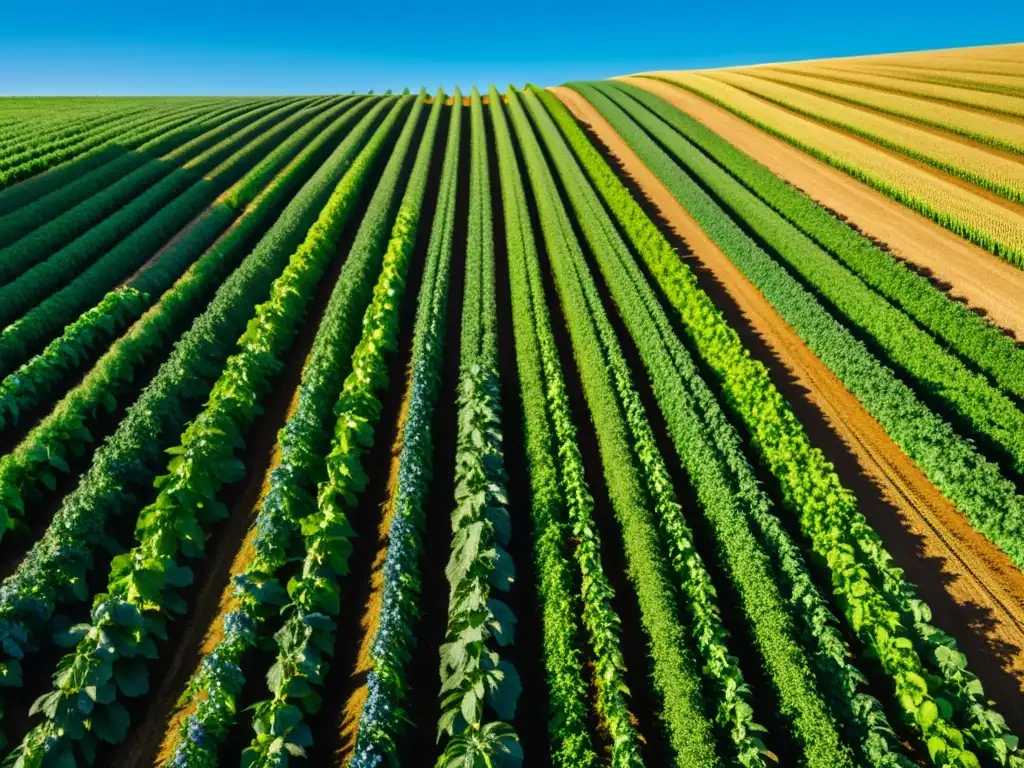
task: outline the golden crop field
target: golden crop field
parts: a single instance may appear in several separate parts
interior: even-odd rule
[[[893,196],[975,242],[1001,254],[1024,254],[1024,216],[915,164],[840,131],[820,124],[759,99],[714,77],[692,72],[659,72],[654,74],[677,82],[718,103],[777,135]]]
[[[742,70],[747,74],[824,95],[931,126],[1013,152],[1024,154],[1024,123],[927,99],[873,89],[868,87],[765,67],[754,67]]]
[[[916,127],[875,112],[841,103],[781,84],[749,76],[742,71],[711,71],[708,75],[791,110],[838,127],[911,157],[922,161],[1018,202],[1024,199],[1024,166],[1018,160],[930,130]]]
[[[938,69],[918,69],[882,64],[846,64],[843,69],[859,72],[867,72],[901,80],[932,82],[951,85],[961,88],[969,88],[1016,95],[1024,95],[1024,79],[1017,77],[992,74],[979,74],[960,70]]]
[[[884,91],[921,97],[1011,116],[1024,117],[1024,98],[982,91],[976,91],[950,85],[904,80],[870,73],[839,68],[831,64],[813,62],[773,66],[773,69],[785,72],[805,74],[826,80],[864,85]]]

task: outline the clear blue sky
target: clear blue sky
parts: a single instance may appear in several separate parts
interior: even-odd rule
[[[845,0],[775,0],[771,2],[654,2],[585,0],[486,2],[391,3],[380,0],[252,0],[248,2],[115,0],[0,0],[0,94],[238,94],[317,93],[441,85],[551,83],[658,68],[692,68],[1024,40],[1024,3],[1019,0]]]

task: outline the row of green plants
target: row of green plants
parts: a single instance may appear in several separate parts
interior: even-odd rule
[[[527,91],[523,97],[531,109],[599,269],[647,371],[653,391],[682,464],[687,471],[720,554],[719,570],[728,574],[747,616],[747,628],[778,696],[779,712],[788,722],[791,736],[802,746],[809,764],[826,765],[850,760],[811,667],[810,655],[801,645],[797,629],[777,585],[770,560],[745,517],[745,504],[767,505],[761,494],[744,500],[724,460],[711,441],[698,437],[705,428],[706,404],[697,402],[692,389],[699,385],[690,356],[674,332],[669,319],[594,190],[535,93]],[[665,498],[661,487],[672,487],[664,469],[645,466],[658,456],[648,422],[633,415],[643,412],[634,389],[627,386],[629,372],[621,353],[610,354],[627,416],[649,484],[662,537],[683,595],[693,642],[701,658],[705,676],[719,697],[717,718],[743,765],[763,765],[765,748],[758,735],[760,729],[753,717],[752,698],[736,661],[729,656],[729,634],[722,621],[714,588],[693,542],[693,536],[675,500]],[[607,327],[608,350],[618,349],[613,332],[607,323],[585,263],[580,261],[579,271],[589,277],[583,284],[591,295],[592,315]]]
[[[125,133],[141,128],[146,128],[166,116],[166,111],[162,109],[140,110],[103,125],[83,136],[71,137],[7,156],[0,160],[0,187],[6,187],[66,160],[74,158],[95,148],[116,140]]]
[[[229,231],[224,242],[210,247],[205,256],[207,261],[216,260],[219,269],[228,264],[236,265],[242,249],[281,207],[281,187],[293,188],[286,180],[299,178],[286,172],[294,158],[301,157],[306,167],[314,156],[308,149],[316,146],[322,154],[325,143],[317,139],[321,131],[333,132],[337,119],[358,100],[345,100],[317,116],[283,142],[229,189],[191,225],[186,233],[161,251],[160,257],[152,261],[123,286],[108,292],[95,307],[86,311],[40,352],[4,379],[0,386],[0,429],[19,412],[52,402],[74,373],[87,369],[110,345],[125,327],[139,319],[150,305],[172,287],[178,278],[204,257],[204,249],[223,231]],[[13,342],[47,338],[50,325],[32,327],[31,334],[0,333],[0,351],[15,360],[25,355],[25,346],[17,347]],[[215,287],[216,276],[211,273],[202,282],[187,281],[192,286]],[[232,262],[223,258],[229,249],[233,253]],[[160,320],[166,329],[170,314]],[[281,174],[279,183],[271,183],[277,174]],[[102,306],[109,308],[106,314],[97,310]]]
[[[989,234],[959,220],[956,216],[937,208],[903,189],[881,180],[853,165],[805,143],[748,114],[742,110],[688,84],[667,80],[672,85],[690,90],[699,96],[729,111],[773,136],[787,142],[810,155],[844,172],[902,204],[938,223],[942,226],[1017,266],[1024,266],[1024,253]]]
[[[508,259],[508,279],[529,481],[534,565],[543,626],[543,660],[549,700],[548,723],[552,764],[558,768],[593,768],[598,760],[590,730],[589,686],[592,679],[596,692],[595,713],[601,726],[609,734],[611,764],[623,768],[642,766],[638,736],[629,710],[624,658],[621,648],[621,620],[611,605],[614,593],[602,566],[600,537],[592,519],[594,502],[585,482],[583,463],[540,280],[539,264],[526,196],[501,96],[493,86],[488,94],[500,182]],[[579,644],[582,637],[588,639],[593,675],[588,675]]]
[[[6,188],[0,188],[0,216],[5,216],[22,207],[62,189],[116,159],[132,154],[134,150],[166,131],[166,121],[159,121],[151,125],[124,133],[117,142],[101,146],[49,169]]]
[[[930,613],[886,553],[879,537],[856,510],[856,501],[822,454],[811,446],[804,431],[760,364],[752,360],[677,256],[652,272],[686,324],[687,332],[725,388],[727,403],[743,421],[758,455],[781,485],[784,505],[794,513],[804,536],[823,563],[828,566],[835,598],[869,659],[876,659],[894,687],[894,696],[905,722],[919,733],[934,764],[942,766],[978,765],[973,745],[1008,765],[1017,765],[1016,744],[999,715],[988,708],[977,680],[966,669],[966,659],[957,650],[953,639],[928,624]],[[586,96],[681,202],[716,243],[740,265],[750,266],[742,257],[757,251],[752,242],[619,106],[594,85],[573,85]],[[749,270],[750,278],[769,296],[771,284],[761,278],[765,273]],[[765,254],[763,263],[778,268]]]
[[[121,108],[104,108],[98,113],[76,118],[65,115],[63,120],[58,113],[44,114],[47,119],[44,123],[40,114],[23,115],[21,124],[5,125],[5,131],[0,141],[0,151],[5,157],[23,152],[38,146],[47,146],[65,137],[84,134],[101,127],[105,124],[115,122],[144,111],[145,107],[137,103],[127,103]]]
[[[326,476],[317,486],[316,503],[301,520],[301,564],[289,583],[288,602],[282,609],[284,623],[274,636],[278,654],[266,678],[270,696],[253,706],[254,738],[241,757],[243,766],[287,766],[287,754],[298,755],[312,742],[305,716],[319,711],[321,691],[335,644],[340,603],[340,580],[347,572],[353,532],[348,517],[358,511],[359,496],[368,481],[361,462],[372,444],[383,406],[377,396],[388,389],[388,357],[397,351],[402,307],[433,143],[418,154],[415,184],[408,189],[412,196],[397,217],[373,294],[362,320],[362,332],[351,358],[351,368],[334,409],[335,420],[330,452],[326,458]],[[436,132],[441,110],[435,104],[432,131]]]
[[[122,170],[110,185],[92,186],[92,194],[87,199],[55,211],[49,203],[50,196],[23,207],[0,220],[4,245],[0,251],[0,282],[7,283],[58,251],[93,226],[121,208],[178,167],[183,167],[226,137],[273,110],[273,105],[262,105],[254,109],[248,109],[235,116],[223,116],[205,121],[208,130],[196,136],[191,126],[171,132],[178,139],[160,155],[151,154],[148,162],[128,173],[118,167],[123,163],[115,161],[96,170],[106,170],[109,165]],[[146,152],[151,145],[165,143],[166,137],[162,136],[138,149],[134,155]],[[51,196],[67,202],[63,193]],[[94,184],[100,179],[90,178],[90,183]]]
[[[280,108],[240,128],[181,168],[176,169],[137,198],[64,247],[52,253],[0,289],[0,325],[6,326],[80,276],[82,272],[114,253],[119,253],[141,239],[150,247],[140,250],[136,258],[140,265],[220,192],[232,183],[278,142],[302,119],[299,104]]]
[[[0,160],[0,171],[9,170],[42,155],[67,148],[75,144],[108,136],[112,130],[123,129],[138,123],[153,120],[166,112],[168,108],[159,106],[151,110],[140,105],[112,115],[107,119],[92,122],[85,131],[79,134],[63,132],[59,130],[46,136],[19,146],[11,147]]]
[[[52,221],[83,201],[149,162],[206,133],[219,124],[255,107],[252,103],[228,104],[170,118],[160,124],[163,131],[133,152],[129,152],[70,182],[64,186],[0,218],[0,248],[5,248],[34,230]]]
[[[873,340],[891,363],[912,377],[920,398],[953,411],[970,424],[976,436],[983,436],[1005,454],[1016,472],[1024,471],[1024,415],[1011,399],[945,349],[910,317],[891,304],[822,248],[682,137],[663,126],[660,134],[671,137],[670,150],[700,183],[765,243],[774,255],[800,277],[807,286],[829,303],[849,325]],[[644,105],[654,102],[675,111],[661,100],[636,87],[626,86],[634,99]],[[1024,349],[1018,352],[1024,360]]]
[[[29,713],[43,715],[10,757],[27,768],[52,761],[93,763],[97,742],[118,743],[125,738],[130,721],[128,710],[119,699],[140,696],[148,690],[148,661],[157,658],[156,639],[165,640],[167,619],[187,611],[187,604],[175,590],[190,584],[193,572],[182,560],[202,558],[209,526],[227,517],[229,510],[218,497],[223,486],[241,480],[246,469],[237,454],[291,346],[312,296],[330,261],[337,257],[337,240],[351,218],[380,153],[389,142],[407,99],[380,102],[389,112],[353,162],[281,274],[274,281],[267,300],[258,305],[198,416],[187,426],[179,445],[166,451],[172,455],[167,474],[156,478],[157,498],[140,512],[135,528],[135,546],[112,560],[106,592],[94,598],[90,621],[70,628],[64,641],[74,649],[59,662],[53,689],[35,701]]]
[[[353,109],[340,120],[346,136],[303,186],[237,269],[221,282],[213,281],[217,293],[169,352],[169,356],[104,444],[97,450],[75,489],[65,497],[46,531],[0,588],[0,682],[5,687],[22,687],[22,660],[38,648],[39,634],[48,628],[57,606],[69,600],[88,600],[87,578],[96,549],[109,545],[107,531],[111,521],[130,510],[136,494],[145,493],[166,461],[164,450],[181,435],[187,421],[198,412],[252,315],[252,307],[267,296],[274,278],[280,274],[364,144],[385,105],[379,102],[353,126],[348,124],[358,113]],[[55,447],[68,455],[93,441],[85,421],[106,401],[110,381],[118,381],[117,372],[138,365],[138,347],[156,355],[175,339],[171,334],[154,332],[147,322],[175,309],[173,305],[193,297],[177,295],[173,304],[158,306],[128,333],[32,434],[38,456],[47,457]],[[194,285],[210,275],[191,273],[185,277]],[[325,130],[322,139],[332,145],[336,137]]]
[[[398,738],[406,723],[403,708],[407,687],[407,665],[416,641],[415,627],[419,616],[419,598],[422,586],[422,549],[426,514],[425,505],[431,484],[434,446],[432,425],[439,395],[454,234],[463,105],[460,91],[455,89],[435,210],[417,305],[406,394],[406,414],[400,428],[397,479],[389,500],[391,518],[383,570],[378,623],[370,646],[370,666],[366,680],[366,697],[360,714],[354,751],[349,768],[372,768],[397,759]]]
[[[612,509],[621,529],[628,574],[634,586],[649,654],[652,682],[661,707],[659,713],[676,765],[722,765],[712,718],[705,709],[705,691],[696,659],[679,616],[679,593],[662,549],[657,525],[651,513],[658,502],[650,496],[643,474],[648,472],[630,431],[624,387],[633,388],[614,375],[614,355],[621,351],[609,348],[607,335],[602,339],[592,303],[586,298],[583,282],[589,277],[580,269],[583,259],[572,225],[533,129],[515,91],[508,91],[508,106],[535,200],[551,270],[561,303],[584,393],[594,425]]]
[[[615,84],[657,115],[710,157],[779,214],[837,258],[872,288],[901,308],[918,323],[976,369],[991,377],[1002,390],[1024,398],[1024,350],[1012,339],[960,302],[952,300],[928,280],[892,257],[867,237],[836,218],[810,198],[778,177],[768,169],[683,112],[641,89],[625,83]]]
[[[148,297],[131,287],[123,287],[110,292],[95,306],[85,312],[39,354],[0,381],[0,432],[18,423],[22,413],[31,411],[52,400],[52,392],[69,373],[92,358],[91,351],[107,345],[144,312],[148,304]]]
[[[721,463],[723,473],[730,477],[732,487],[725,492],[736,496],[739,507],[749,518],[772,562],[775,578],[804,647],[812,651],[808,657],[823,691],[848,742],[857,745],[862,759],[871,766],[910,766],[893,735],[880,704],[863,691],[864,676],[850,661],[850,652],[822,594],[813,581],[804,557],[771,509],[771,505],[746,458],[739,438],[689,355],[681,353],[674,358],[677,374],[688,390],[680,402],[694,401],[696,412],[703,415],[702,422],[693,426],[693,444],[712,446],[718,455],[709,457],[712,463]],[[651,273],[662,279],[679,259],[558,99],[547,91],[535,91],[569,143],[593,184]],[[704,304],[689,303],[702,313],[711,306]],[[678,291],[670,295],[673,302],[681,301]]]
[[[16,100],[7,100],[0,111],[0,122],[6,130],[0,141],[0,152],[5,147],[18,145],[26,142],[35,143],[45,142],[48,138],[69,130],[83,131],[141,110],[165,109],[170,107],[211,106],[222,103],[252,100],[245,97],[21,97]]]
[[[279,433],[280,463],[271,472],[254,526],[253,555],[242,572],[233,579],[233,609],[223,616],[223,637],[204,659],[187,684],[177,706],[191,709],[172,735],[167,765],[176,768],[217,765],[217,751],[237,719],[237,702],[247,681],[240,665],[291,599],[282,584],[289,563],[302,561],[305,553],[304,531],[317,512],[317,486],[327,478],[327,454],[331,443],[330,421],[360,336],[359,316],[372,298],[372,278],[386,261],[402,260],[414,241],[443,100],[435,99],[397,215],[394,209],[399,196],[404,166],[424,106],[422,96],[415,104],[381,178],[328,303],[302,375],[295,410]],[[290,753],[285,744],[298,753],[308,740],[301,734],[284,738],[299,728],[301,718],[285,733],[287,719],[296,715],[291,709],[277,721],[281,740],[274,748],[275,759],[286,760]],[[350,548],[345,538],[334,538],[333,549],[341,559]],[[302,684],[292,683],[288,689],[293,695]]]
[[[0,290],[1,296],[9,289],[13,303],[31,308],[0,331],[0,362],[17,366],[59,334],[64,326],[118,285],[132,280],[137,271],[163,259],[166,249],[176,249],[179,235],[186,237],[193,247],[199,238],[207,238],[199,247],[207,245],[217,233],[207,225],[223,216],[210,213],[209,209],[220,193],[231,187],[288,136],[302,118],[300,113],[239,149],[204,178],[194,179],[192,185],[140,222],[122,235],[127,235],[110,249],[90,255],[87,241],[118,214]],[[197,216],[201,217],[194,228],[182,232]],[[67,273],[61,273],[61,267],[68,267]]]
[[[451,521],[451,550],[445,573],[450,586],[446,629],[440,651],[440,713],[437,738],[443,745],[437,768],[460,768],[465,765],[494,764],[514,768],[522,764],[523,752],[513,723],[521,687],[517,669],[502,651],[515,642],[516,617],[499,593],[510,591],[515,580],[515,564],[508,549],[512,533],[502,446],[502,415],[498,370],[498,353],[494,250],[486,131],[483,104],[476,87],[471,92],[469,196],[465,273],[460,336],[460,368],[456,403],[455,490]]]
[[[968,518],[974,527],[1007,553],[1018,566],[1024,565],[1024,536],[1016,529],[1024,509],[1024,500],[995,464],[984,457],[971,441],[958,434],[948,422],[924,405],[913,390],[873,356],[870,351],[824,309],[817,299],[745,234],[717,213],[714,220],[727,229],[734,244],[723,250],[761,291],[773,306],[856,397],[927,476]],[[618,88],[598,87],[670,148],[675,157],[690,161],[693,148],[663,122]],[[701,195],[716,212],[721,210],[702,189]]]

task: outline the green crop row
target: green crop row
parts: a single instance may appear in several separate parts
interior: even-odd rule
[[[657,128],[672,153],[705,188],[718,199],[809,286],[838,310],[848,323],[874,340],[892,363],[899,366],[917,382],[917,389],[946,408],[952,409],[971,424],[975,432],[986,437],[1007,454],[1017,472],[1024,471],[1024,415],[1013,401],[947,351],[909,317],[877,293],[808,237],[682,137],[663,124]],[[615,85],[649,108],[677,112],[663,101],[634,86]],[[913,455],[913,448],[903,441],[899,442]]]
[[[677,615],[677,591],[661,549],[657,528],[648,511],[653,505],[640,474],[642,463],[630,434],[621,380],[613,376],[611,356],[619,352],[600,337],[594,304],[588,301],[583,288],[582,253],[539,144],[516,92],[509,90],[509,108],[534,195],[553,276],[561,300],[577,366],[596,432],[611,502],[622,531],[629,576],[634,584],[652,663],[653,684],[662,703],[660,715],[678,765],[721,766],[713,726],[704,708],[704,691],[697,664]]]
[[[440,651],[440,715],[437,738],[445,745],[436,766],[451,768],[490,762],[513,768],[522,764],[523,754],[513,722],[521,686],[516,668],[500,651],[514,642],[516,618],[509,606],[494,593],[510,591],[515,578],[515,564],[507,548],[513,531],[506,492],[498,370],[497,321],[495,298],[493,236],[486,133],[482,101],[475,87],[471,95],[471,117],[468,228],[460,342],[454,507],[451,513],[452,543],[446,574],[450,588],[446,631]]]
[[[5,248],[40,227],[51,222],[86,199],[92,197],[145,164],[206,133],[220,124],[254,108],[252,101],[205,109],[200,112],[170,119],[160,124],[163,131],[133,152],[128,152],[90,172],[86,173],[48,194],[0,217],[0,248]]]
[[[332,133],[334,120],[355,102],[342,102],[318,116],[294,133],[225,193],[187,232],[162,251],[160,258],[151,263],[124,286],[109,292],[94,308],[87,310],[41,352],[5,378],[0,386],[0,431],[8,418],[17,421],[17,413],[48,402],[73,373],[91,365],[100,351],[107,349],[123,328],[137,320],[157,297],[161,296],[202,254],[208,243],[230,224],[229,237],[206,258],[216,260],[219,269],[238,261],[225,261],[226,245],[237,252],[279,208],[282,186],[267,182],[295,157],[302,157],[304,165],[312,155],[304,149],[311,146],[323,147],[325,143],[317,138],[321,131]],[[16,338],[13,330],[7,336],[0,332],[0,351],[13,356],[11,341]],[[214,287],[215,275],[204,268],[210,277],[189,285]],[[282,181],[293,177],[285,170],[280,177]],[[126,298],[129,294],[138,298],[130,302]],[[108,312],[97,311],[99,307],[108,307]],[[263,193],[266,186],[268,192],[277,190],[278,194]],[[151,333],[163,336],[155,327]]]
[[[729,469],[710,441],[698,439],[706,406],[697,402],[686,384],[694,381],[692,360],[674,333],[668,318],[584,174],[534,93],[526,95],[594,256],[651,379],[654,394],[667,421],[669,431],[724,556],[724,566],[735,585],[750,622],[750,630],[780,697],[781,713],[791,722],[794,735],[807,752],[808,763],[823,765],[848,760],[810,668],[809,657],[800,646],[791,617],[786,612],[768,558],[743,515],[745,502],[729,479]],[[682,514],[674,500],[665,500],[655,507],[669,553],[687,604],[695,643],[702,656],[705,673],[720,696],[718,721],[729,730],[728,741],[738,749],[742,764],[763,765],[764,745],[758,740],[750,695],[738,666],[728,658],[729,637],[718,612],[717,599]],[[645,421],[631,427],[636,444],[650,447],[637,453],[646,461],[657,452]],[[646,470],[656,498],[668,475],[650,468]],[[762,498],[754,497],[754,505],[767,504]],[[623,368],[623,381],[629,369]]]
[[[289,602],[289,595],[280,584],[281,570],[289,561],[302,559],[305,545],[302,532],[317,510],[316,485],[326,478],[326,455],[331,436],[326,426],[341,392],[359,336],[358,316],[371,300],[371,279],[385,259],[385,243],[390,252],[411,248],[416,235],[401,236],[416,225],[425,190],[428,167],[443,100],[434,101],[389,243],[385,242],[410,144],[420,119],[424,101],[421,96],[415,104],[379,182],[327,306],[303,372],[295,410],[279,433],[280,463],[270,472],[269,485],[254,525],[253,557],[234,581],[235,608],[223,617],[223,637],[207,655],[179,699],[179,708],[199,702],[173,735],[169,768],[216,765],[217,751],[236,718],[237,700],[246,681],[238,666],[245,655],[258,645],[261,628],[279,607]],[[339,555],[348,548],[342,538],[333,542]],[[290,739],[295,748],[302,739]],[[300,684],[290,685],[293,692]]]
[[[848,162],[831,155],[785,133],[706,92],[694,89],[689,85],[667,80],[673,85],[690,89],[699,96],[725,109],[770,134],[794,146],[812,156],[844,172],[972,242],[992,252],[1016,266],[1024,266],[1024,255],[1016,245],[1006,243],[994,236],[960,220],[956,215],[937,208],[932,204],[911,193],[873,175]]]
[[[188,242],[188,247],[202,249],[216,236],[218,222],[226,227],[228,210],[210,210],[218,195],[233,184],[286,138],[293,125],[286,121],[239,149],[205,179],[200,179],[145,219],[110,250],[89,256],[90,233],[0,290],[0,296],[9,290],[12,304],[32,307],[0,332],[0,363],[15,365],[35,352],[60,332],[62,327],[120,283],[131,282],[144,270],[162,260],[168,251],[183,252],[176,234]],[[181,230],[198,217],[196,225],[186,231]],[[115,216],[91,231],[96,232]],[[299,121],[303,116],[295,115],[291,120]]]
[[[641,766],[636,732],[629,713],[620,638],[621,620],[611,606],[613,592],[601,563],[599,538],[591,519],[593,500],[584,482],[582,462],[546,306],[534,298],[541,295],[538,259],[523,185],[500,94],[492,87],[488,96],[500,177],[508,259],[508,276],[531,495],[530,513],[533,526],[534,563],[542,610],[544,663],[550,700],[549,715],[552,762],[558,768],[593,768],[597,760],[588,726],[588,686],[577,641],[585,625],[591,643],[598,718],[611,737],[611,764],[625,768]],[[575,594],[573,560],[581,573],[580,595]],[[568,536],[576,537],[578,544],[571,549]]]
[[[131,154],[141,146],[164,133],[166,127],[163,121],[153,125],[125,133],[116,141],[96,148],[77,157],[4,189],[0,189],[0,215],[5,216],[29,204],[80,180],[90,173],[114,160]],[[280,104],[287,103],[291,99],[275,99]]]
[[[5,158],[30,150],[34,147],[45,146],[62,138],[85,134],[103,126],[146,111],[144,106],[136,104],[120,109],[103,109],[98,114],[61,120],[58,116],[45,113],[32,115],[19,126],[3,126],[7,129],[0,140],[0,152]],[[40,118],[49,117],[53,122],[46,123]]]
[[[901,308],[922,326],[981,371],[989,375],[1005,391],[1024,398],[1024,349],[961,303],[953,300],[923,277],[889,255],[868,238],[834,217],[825,209],[689,116],[643,90],[623,83],[617,85],[669,124],[741,182],[769,206],[842,262],[867,284]]]
[[[0,162],[0,187],[6,187],[57,164],[81,155],[97,147],[116,141],[127,132],[132,132],[141,128],[148,128],[168,115],[164,110],[141,110],[104,124],[82,136],[75,136],[60,140],[5,157]],[[182,109],[172,107],[169,111],[173,112]]]
[[[418,296],[407,395],[407,413],[401,426],[397,484],[388,503],[393,507],[385,559],[379,621],[370,650],[370,669],[366,677],[367,696],[360,714],[354,754],[349,764],[350,768],[368,768],[396,758],[397,738],[403,726],[402,708],[406,691],[406,666],[416,639],[414,626],[419,614],[418,599],[421,587],[422,540],[425,523],[425,503],[432,479],[433,434],[432,425],[440,387],[440,373],[445,347],[445,325],[453,244],[461,135],[462,97],[455,89],[436,208],[427,251],[423,280]]]
[[[89,231],[29,269],[0,289],[0,325],[8,326],[30,309],[39,307],[46,297],[52,298],[63,287],[70,285],[83,274],[112,262],[126,269],[131,265],[139,266],[185,224],[201,212],[206,205],[261,158],[263,153],[285,138],[286,133],[302,118],[296,114],[301,104],[277,110],[243,127],[196,158],[185,167],[174,171],[133,201]],[[48,316],[54,309],[51,305],[43,311]],[[131,257],[125,265],[124,260],[126,254]]]
[[[693,278],[676,258],[675,274],[659,275],[658,280],[685,321],[706,362],[722,380],[730,406],[738,411],[763,462],[781,483],[784,503],[795,513],[814,551],[829,567],[834,595],[854,632],[893,682],[895,697],[905,718],[920,732],[937,766],[965,766],[978,764],[967,740],[992,754],[1015,751],[1001,717],[986,708],[976,679],[963,669],[965,662],[952,639],[927,624],[929,614],[883,548],[880,539],[856,510],[856,503],[820,452],[810,447],[806,435],[761,365],[752,361],[704,294],[698,292]],[[777,265],[764,255],[688,176],[610,99],[593,86],[579,85],[580,89],[686,207],[705,230],[770,299],[776,294],[768,277],[781,274]],[[880,380],[884,368],[870,374]]]
[[[353,533],[348,516],[357,510],[358,498],[368,479],[361,466],[364,453],[371,446],[382,406],[376,395],[388,388],[387,356],[397,350],[401,310],[415,240],[424,182],[433,143],[418,154],[419,172],[411,194],[418,195],[398,215],[371,299],[362,320],[362,332],[351,358],[351,368],[334,409],[336,417],[330,451],[326,458],[326,478],[318,484],[316,505],[301,520],[301,566],[287,587],[289,600],[280,613],[286,618],[276,634],[277,656],[266,677],[271,697],[253,705],[255,737],[242,755],[242,766],[287,766],[289,755],[302,756],[312,738],[304,716],[319,711],[320,693],[335,645],[336,619],[340,609],[340,579],[347,573]],[[435,127],[441,111],[434,103]]]
[[[91,187],[94,194],[79,204],[54,212],[49,204],[50,195],[18,210],[0,220],[4,245],[0,251],[0,282],[8,283],[36,264],[48,258],[92,227],[140,195],[155,183],[178,168],[183,167],[214,145],[272,110],[270,105],[244,112],[229,119],[224,117],[207,121],[208,130],[196,136],[191,126],[171,132],[180,138],[161,155],[153,156],[146,164],[127,173],[120,169],[123,164],[120,160],[109,163],[120,171],[113,184]],[[149,144],[165,142],[163,136],[137,150],[144,153]],[[98,180],[90,178],[90,185]]]
[[[709,464],[721,463],[722,471],[730,477],[733,488],[725,491],[736,495],[738,508],[748,515],[773,563],[776,578],[804,647],[815,651],[809,656],[822,690],[852,743],[859,744],[866,763],[875,766],[910,766],[898,750],[879,703],[861,691],[864,676],[849,661],[849,651],[820,591],[813,582],[801,552],[772,512],[768,500],[743,453],[738,436],[688,354],[676,354],[674,361],[679,380],[685,383],[688,391],[678,402],[694,401],[694,410],[704,418],[692,428],[693,445],[713,446],[718,455],[708,455]],[[661,280],[668,275],[683,274],[674,252],[584,134],[565,107],[549,92],[538,93],[607,205],[651,273]],[[699,314],[712,308],[704,295],[696,293],[705,303],[689,302]],[[673,302],[682,301],[679,292],[669,294]]]
[[[246,469],[236,453],[282,365],[282,357],[289,350],[316,287],[331,260],[337,257],[337,239],[351,218],[379,154],[387,144],[406,102],[402,99],[382,102],[377,108],[390,110],[357,156],[281,274],[273,282],[268,299],[257,307],[213,388],[205,407],[186,429],[168,464],[168,474],[156,479],[157,498],[140,512],[135,528],[135,547],[112,560],[106,592],[95,598],[89,622],[72,626],[61,640],[74,649],[59,662],[53,689],[36,700],[29,714],[42,714],[44,719],[29,732],[12,756],[29,766],[79,757],[91,764],[98,742],[117,743],[125,738],[131,717],[119,698],[140,696],[148,690],[148,661],[156,659],[156,639],[166,639],[166,623],[173,614],[185,614],[188,605],[175,590],[191,583],[192,571],[179,560],[202,558],[207,527],[227,516],[228,508],[217,498],[222,486],[242,479]]]
[[[8,171],[49,153],[72,148],[80,144],[92,146],[89,142],[108,137],[114,131],[153,121],[165,115],[169,109],[162,107],[148,109],[140,106],[112,114],[108,119],[100,119],[91,123],[85,130],[79,133],[66,133],[59,130],[40,137],[36,140],[30,139],[8,148],[0,162],[0,172]],[[181,105],[169,107],[172,112],[182,109]]]
[[[0,631],[7,640],[0,653],[0,682],[6,687],[22,686],[22,659],[38,647],[38,634],[48,626],[58,604],[70,598],[88,599],[87,577],[95,548],[104,545],[108,521],[131,508],[131,498],[151,484],[165,456],[163,449],[179,436],[187,420],[199,410],[251,315],[252,307],[267,295],[272,282],[316,220],[321,209],[353,161],[379,113],[380,107],[359,122],[288,204],[283,213],[236,270],[220,284],[213,299],[174,346],[168,358],[110,437],[96,452],[90,466],[75,488],[63,501],[45,533],[4,582],[0,595]],[[140,346],[144,354],[159,350],[173,339],[148,327],[167,312],[176,312],[178,303],[194,298],[195,286],[211,276],[201,271],[185,276],[192,285],[191,296],[174,295],[173,304],[156,307],[118,344],[48,418],[33,431],[33,443],[41,448],[19,458],[28,463],[50,455],[53,444],[65,456],[92,440],[84,422],[107,400],[109,383],[118,381],[120,371],[138,364]],[[351,110],[338,121],[338,128],[347,130],[357,111]],[[326,143],[333,139],[332,130],[320,135]],[[37,465],[35,472],[52,471],[52,466]],[[204,262],[204,266],[216,268],[216,262]],[[303,166],[296,161],[293,173]]]
[[[912,390],[881,363],[818,303],[815,297],[732,223],[715,213],[720,238],[729,237],[730,246],[722,249],[762,292],[774,307],[887,431],[891,437],[978,529],[1010,556],[1018,566],[1024,565],[1024,539],[1017,527],[1024,512],[1024,500],[993,462],[986,460],[970,441],[957,434],[947,422],[923,405]],[[688,157],[692,147],[664,123],[618,89],[599,86],[606,94],[682,157]],[[701,190],[701,199],[717,213],[721,209]],[[687,174],[687,185],[696,184]]]

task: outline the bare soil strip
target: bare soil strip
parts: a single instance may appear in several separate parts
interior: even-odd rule
[[[883,244],[897,257],[937,279],[951,295],[987,317],[990,322],[1024,339],[1024,271],[975,246],[838,170],[767,134],[725,110],[689,92],[662,82],[638,77],[622,78],[658,96],[697,120],[822,205],[842,215],[850,224]]]
[[[735,302],[734,325],[747,325],[751,334],[778,363],[767,365],[816,442],[836,465],[844,483],[857,490],[863,512],[882,535],[890,552],[934,610],[936,624],[957,638],[975,670],[1013,728],[1019,729],[1024,719],[1019,706],[1019,694],[1024,688],[1024,576],[1007,558],[970,526],[967,520],[936,489],[773,308],[706,235],[688,213],[588,102],[574,92],[560,87],[553,90],[583,123],[587,123],[663,217],[663,223],[687,243],[703,283],[711,281],[726,289],[728,302]],[[816,409],[822,429],[816,431],[801,411]]]

